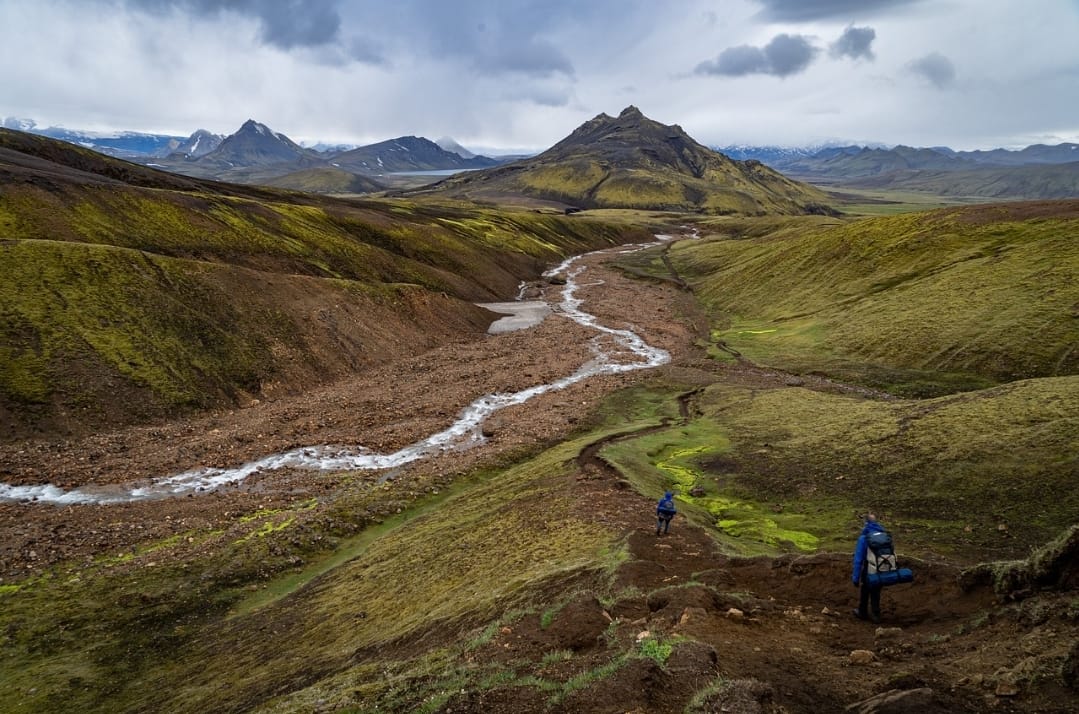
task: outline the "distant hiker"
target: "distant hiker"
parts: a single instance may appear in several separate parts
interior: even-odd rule
[[[870,513],[865,516],[865,524],[858,539],[853,556],[852,583],[860,588],[859,606],[853,614],[860,619],[870,619],[877,624],[880,618],[880,596],[883,585],[877,573],[897,571],[896,557],[892,545],[891,537],[883,526],[877,522],[875,515]]]
[[[676,514],[676,510],[673,499],[673,492],[667,491],[657,504],[656,511],[657,520],[656,527],[656,535],[665,534],[669,531],[669,526],[672,519]]]

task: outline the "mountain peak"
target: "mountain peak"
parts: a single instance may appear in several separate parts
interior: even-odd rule
[[[738,163],[698,143],[677,125],[666,125],[646,117],[638,108],[630,104],[615,119],[603,113],[580,125],[568,136],[540,155],[486,171],[452,177],[439,184],[439,189],[457,196],[522,195],[580,207],[610,207],[754,214],[772,212],[792,214],[825,211],[826,195],[814,188],[794,182],[758,163]]]
[[[252,119],[247,119],[242,125],[237,133],[244,132],[256,132],[260,134],[269,135],[272,133],[267,126]]]

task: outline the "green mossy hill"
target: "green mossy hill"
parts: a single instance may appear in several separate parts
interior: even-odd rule
[[[678,243],[669,253],[672,261],[713,315],[714,341],[755,361],[799,372],[817,371],[916,396],[985,386],[989,382],[1079,373],[1079,201],[988,205],[895,216],[827,226],[798,225],[765,219],[765,231],[755,231],[749,221],[729,221],[730,238]],[[726,232],[722,221],[710,224],[711,231]]]
[[[467,334],[481,334],[490,317],[468,303],[511,297],[519,283],[566,256],[643,237],[645,232],[581,218],[396,201],[356,202],[183,179],[111,159],[60,142],[4,130],[0,135],[0,265],[6,280],[0,287],[0,407],[8,438],[37,429],[91,428],[116,421],[136,421],[176,410],[225,405],[248,394],[257,396],[266,381],[287,391],[309,387],[316,375],[328,378]]]
[[[37,430],[86,430],[108,423],[128,423],[189,409],[223,406],[262,392],[265,383],[288,392],[470,334],[482,335],[491,317],[471,304],[412,284],[368,283],[264,272],[227,265],[164,257],[124,248],[59,242],[25,240],[0,245],[0,269],[6,278],[0,286],[0,407],[11,415],[0,438],[16,437]]]
[[[337,168],[326,167],[307,169],[290,173],[263,181],[264,185],[312,193],[327,194],[355,194],[374,193],[382,191],[387,188],[374,179]]]
[[[410,282],[470,300],[489,300],[510,295],[522,277],[573,252],[611,245],[630,238],[623,229],[597,222],[523,212],[513,213],[451,206],[425,207],[401,201],[360,203],[297,194],[266,200],[204,192],[155,191],[116,185],[66,183],[49,189],[30,182],[6,186],[0,197],[0,230],[5,238],[82,242],[130,248],[161,255],[230,264],[264,271],[379,282]]]
[[[1013,557],[1071,527],[1079,510],[1079,495],[1073,487],[1079,467],[1079,376],[1021,381],[981,391],[917,401],[877,401],[792,388],[759,391],[720,385],[707,388],[695,402],[701,424],[668,436],[671,450],[705,449],[686,463],[708,496],[732,501],[716,520],[769,519],[788,529],[807,532],[839,550],[845,545],[828,539],[848,537],[853,514],[873,510],[904,535],[904,547],[911,553],[924,549],[950,552],[965,558]],[[664,462],[671,454],[653,447],[648,460],[669,485],[684,485]],[[737,532],[745,548],[767,538]],[[719,522],[720,531],[730,532],[732,527]]]
[[[578,128],[569,136],[540,155],[500,167],[454,176],[426,190],[462,198],[495,200],[518,194],[588,208],[626,208],[656,210],[677,210],[740,215],[835,213],[826,206],[827,196],[816,188],[793,181],[756,161],[737,162],[696,142],[677,126],[667,126],[646,118],[636,107],[629,107],[616,118],[601,114]]]

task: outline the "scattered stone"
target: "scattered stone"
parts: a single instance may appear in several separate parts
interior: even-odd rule
[[[875,631],[875,637],[878,639],[890,639],[900,637],[903,633],[903,629],[899,627],[877,627]]]
[[[683,626],[692,621],[699,621],[707,618],[707,611],[701,607],[688,607],[684,609],[679,621],[679,626]]]
[[[868,666],[876,660],[876,656],[872,651],[866,650],[853,650],[849,655],[849,664],[856,666]]]
[[[501,418],[495,417],[486,420],[481,426],[481,433],[484,438],[490,438],[496,435],[504,429],[504,422]]]
[[[641,642],[651,636],[650,630],[644,630],[639,632],[636,638],[637,642]]]
[[[738,608],[730,607],[726,613],[726,617],[738,621],[744,620],[744,612]]]
[[[821,609],[821,614],[825,616],[838,616],[838,612],[832,610],[826,606]]]
[[[689,494],[694,497],[701,497],[706,496],[707,492],[702,486],[696,485],[690,489]]]
[[[1020,688],[1017,681],[1013,677],[1005,676],[998,681],[994,691],[995,695],[999,697],[1012,697],[1017,696],[1020,692]]]
[[[928,687],[908,690],[894,689],[845,707],[845,711],[855,714],[924,714],[928,712],[940,711],[940,707],[936,704],[933,690]]]

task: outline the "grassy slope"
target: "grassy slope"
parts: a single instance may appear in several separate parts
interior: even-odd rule
[[[569,254],[622,241],[627,231],[608,224],[559,216],[395,201],[358,203],[273,192],[249,196],[182,179],[164,189],[128,185],[103,178],[99,157],[84,157],[91,174],[36,159],[30,168],[13,164],[0,200],[0,268],[7,279],[0,287],[0,411],[16,436],[30,429],[60,429],[145,418],[178,409],[226,404],[244,392],[257,394],[263,381],[276,381],[294,387],[392,356],[395,343],[404,351],[483,329],[484,315],[466,302],[509,297],[521,279]],[[111,393],[125,394],[128,411],[116,409],[107,403]],[[400,334],[385,334],[384,325],[399,323]],[[332,319],[310,321],[314,312]]]
[[[347,563],[323,575],[295,597],[226,619],[228,607],[243,610],[244,582],[258,582],[287,567],[297,553],[307,558],[327,543],[311,536],[325,531],[308,517],[310,503],[276,513],[250,514],[224,533],[197,533],[103,560],[73,577],[62,567],[1,593],[6,650],[0,661],[0,692],[8,702],[18,693],[28,710],[131,711],[241,711],[277,695],[325,679],[325,685],[300,693],[298,709],[306,709],[345,682],[364,685],[363,696],[396,698],[394,681],[381,679],[364,666],[383,645],[420,634],[435,625],[465,633],[512,610],[540,610],[570,582],[593,582],[621,558],[617,534],[591,521],[564,490],[565,478],[583,442],[569,442],[506,470],[479,474],[426,504],[407,506],[390,484],[360,486],[334,512],[353,520],[388,502],[405,506],[409,513],[374,530],[378,537],[339,544],[351,556]],[[166,557],[174,564],[155,568],[152,561]]]
[[[933,212],[839,225],[832,219],[711,220],[701,226],[728,239],[676,243],[669,256],[711,310],[716,343],[731,347],[757,363],[789,370],[823,373],[916,396],[968,391],[916,401],[881,401],[788,388],[709,387],[695,403],[699,416],[687,425],[609,447],[604,453],[650,493],[672,485],[680,491],[689,513],[740,539],[739,549],[754,553],[767,546],[806,549],[838,546],[854,514],[873,508],[904,530],[911,548],[945,550],[970,558],[1020,553],[1072,523],[1079,506],[1071,487],[1077,475],[1079,385],[1075,307],[1079,302],[1079,244],[1075,243],[1076,203],[1014,204]],[[624,258],[633,271],[655,269],[657,262],[645,254]],[[699,499],[686,495],[694,485],[706,490]],[[714,350],[715,358],[730,359],[730,353]]]
[[[767,213],[803,213],[802,206],[808,203],[824,204],[828,202],[826,194],[805,184],[799,184],[779,176],[749,169],[743,174],[710,170],[699,178],[661,166],[631,169],[607,166],[594,158],[583,156],[515,172],[506,172],[499,180],[468,189],[480,196],[492,191],[511,193],[516,191],[541,198],[560,201],[588,207],[657,210],[702,210],[708,213],[755,215]],[[768,193],[762,190],[761,185],[768,187]],[[758,184],[747,179],[751,176]]]
[[[276,187],[314,193],[337,194],[351,194],[372,193],[385,190],[385,186],[370,178],[332,167],[324,167],[297,171],[267,180],[263,184]]]
[[[687,425],[608,447],[603,454],[649,493],[674,486],[687,511],[697,520],[735,538],[728,546],[739,552],[762,553],[778,547],[789,550],[842,550],[849,546],[850,525],[859,513],[875,511],[902,536],[904,553],[946,552],[964,559],[1013,556],[1050,538],[1074,522],[1079,497],[1072,486],[1079,471],[1079,385],[1074,377],[1022,381],[981,391],[920,401],[885,402],[825,394],[801,388],[759,390],[719,384],[707,388],[694,403],[699,415]],[[700,498],[687,495],[697,485],[706,491]]]
[[[754,240],[720,240],[678,244],[671,258],[715,316],[716,337],[750,358],[796,371],[821,371],[847,378],[855,377],[901,394],[926,395],[1021,378],[1074,374],[1079,370],[1079,328],[1075,320],[1075,305],[1079,303],[1079,216],[1074,203],[1025,204],[949,210],[860,221],[836,227],[799,230],[796,224]],[[766,221],[766,231],[774,231],[775,223]]]

